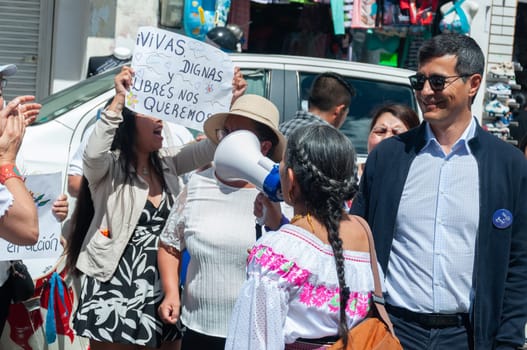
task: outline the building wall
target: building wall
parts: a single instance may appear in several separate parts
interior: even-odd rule
[[[82,71],[87,44],[86,40],[89,32],[90,16],[85,15],[90,12],[90,1],[56,0],[56,4],[54,18],[53,44],[52,65],[52,93],[60,90],[78,81],[82,78]]]
[[[137,1],[133,0],[90,0],[86,1],[56,0],[54,40],[52,86],[52,92],[56,92],[85,78],[87,73],[88,58],[95,56],[104,56],[112,54],[115,47],[122,46],[133,49],[136,31],[141,26],[157,26],[158,0]]]
[[[517,0],[493,0],[491,10],[491,21],[489,42],[487,58],[488,64],[494,64],[512,60],[514,41],[516,14],[517,4]]]

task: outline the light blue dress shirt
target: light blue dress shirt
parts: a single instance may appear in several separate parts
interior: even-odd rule
[[[469,312],[475,247],[479,218],[479,186],[478,167],[467,141],[474,137],[477,123],[473,118],[470,124],[448,154],[444,153],[428,124],[426,126],[426,145],[412,162],[400,201],[386,279],[387,300],[389,304],[422,313],[446,313]]]

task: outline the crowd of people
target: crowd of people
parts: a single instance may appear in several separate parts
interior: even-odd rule
[[[135,70],[125,65],[115,79],[115,96],[106,104],[87,139],[82,143],[69,189],[78,198],[67,236],[68,267],[82,282],[72,323],[77,335],[89,339],[91,350],[124,349],[325,349],[340,339],[347,346],[348,332],[372,314],[374,284],[371,264],[378,264],[382,280],[385,304],[396,335],[404,349],[516,349],[524,344],[527,309],[523,296],[527,290],[527,161],[522,151],[482,130],[471,109],[486,67],[482,50],[472,38],[459,34],[440,34],[424,42],[418,52],[418,69],[409,79],[422,114],[422,123],[416,111],[393,100],[372,112],[366,164],[358,168],[353,144],[339,129],[356,101],[354,88],[338,73],[326,72],[313,79],[307,111],[301,111],[281,126],[278,108],[267,98],[245,93],[248,85],[237,68],[232,83],[233,98],[229,112],[219,111],[204,122],[204,139],[180,141],[172,148],[163,143],[168,127],[158,116],[137,113],[124,106]],[[38,220],[35,205],[16,167],[16,156],[26,128],[41,109],[32,96],[19,96],[6,104],[2,97],[6,79],[17,70],[10,65],[0,68],[0,237],[17,244],[32,244],[38,239]],[[278,164],[283,203],[272,202],[252,184],[242,179],[225,179],[216,173],[212,160],[217,145],[230,134],[250,131],[258,140],[260,153]],[[0,331],[7,316],[9,304],[8,262],[0,262]],[[368,235],[362,217],[372,227],[378,261],[370,261]],[[61,194],[53,208],[58,220],[65,219],[68,211],[66,198]],[[266,231],[260,238],[255,229],[255,217],[263,219]],[[190,253],[190,263],[184,267],[183,252]],[[186,281],[181,283],[181,269],[187,269]],[[180,175],[192,173],[184,182]]]

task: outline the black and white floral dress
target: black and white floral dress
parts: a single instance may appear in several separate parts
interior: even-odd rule
[[[108,282],[101,282],[93,278],[86,276],[82,284],[79,306],[74,317],[74,328],[78,335],[102,342],[134,344],[156,348],[160,346],[162,341],[172,341],[180,337],[179,329],[175,326],[164,324],[157,315],[157,309],[161,302],[163,297],[157,265],[157,251],[159,236],[164,226],[172,204],[172,197],[164,193],[161,203],[157,209],[148,199],[142,212],[137,226],[123,253],[113,277]]]

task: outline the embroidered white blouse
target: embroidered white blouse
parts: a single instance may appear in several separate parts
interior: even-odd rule
[[[248,257],[247,280],[243,285],[234,308],[225,349],[283,349],[286,344],[294,343],[297,338],[307,338],[314,339],[337,335],[339,316],[339,289],[333,253],[331,247],[300,227],[288,224],[283,226],[279,231],[266,234],[254,245]],[[350,289],[350,298],[347,304],[348,327],[353,327],[365,318],[372,305],[371,292],[374,288],[369,252],[344,251],[346,284]]]

